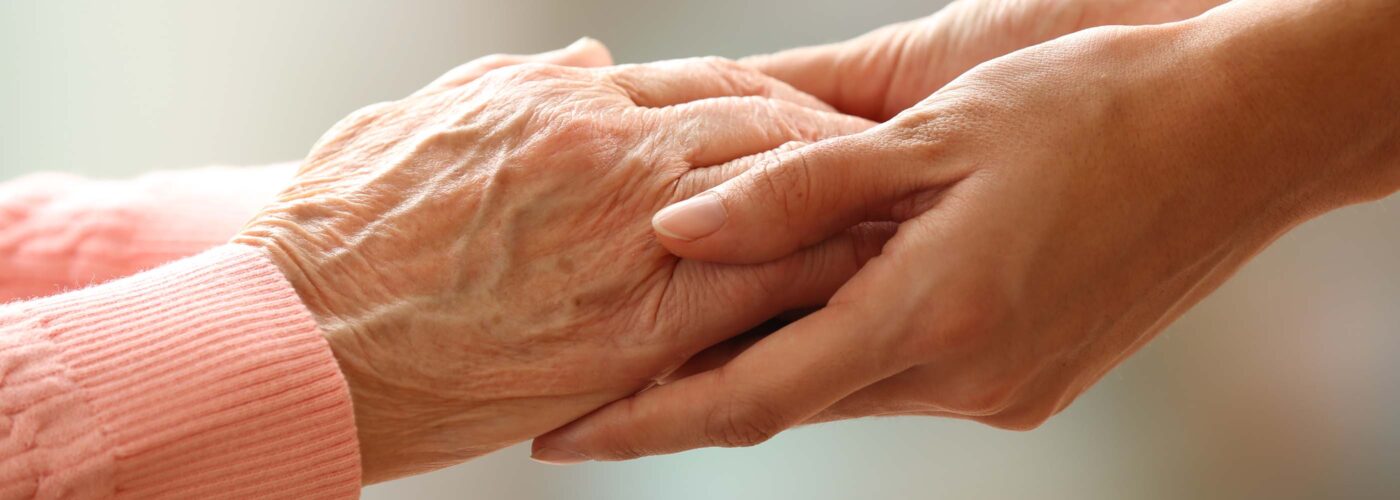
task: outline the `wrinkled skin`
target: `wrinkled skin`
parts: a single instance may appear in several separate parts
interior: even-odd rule
[[[1153,24],[1187,19],[1220,4],[1224,0],[958,0],[932,15],[912,21],[893,24],[844,42],[801,48],[745,58],[741,62],[815,96],[839,111],[883,122],[912,107],[975,66],[1005,54],[1095,26]],[[641,432],[644,426],[597,418],[569,433],[554,433],[535,443],[537,459],[543,449],[569,449],[573,457],[557,460],[562,463],[584,460],[575,453],[581,449],[598,454],[597,459],[617,459],[667,451],[645,449],[646,444],[625,439],[625,434]],[[723,366],[780,325],[798,319],[802,315],[787,315],[763,329],[727,340],[700,353],[658,382],[667,383]],[[840,414],[832,409],[810,417],[806,423],[884,413],[885,402],[871,401],[872,408],[849,408]],[[658,441],[670,434],[658,430]],[[741,432],[731,429],[727,435],[736,436]]]
[[[715,262],[762,263],[821,241],[856,222],[875,220],[899,221],[898,234],[821,309],[702,371],[616,403],[535,441],[535,446],[601,460],[625,459],[707,446],[749,446],[799,423],[880,415],[925,415],[967,419],[1006,429],[1034,429],[1066,406],[1287,230],[1326,211],[1391,195],[1400,185],[1400,46],[1400,4],[1387,0],[1347,2],[1238,0],[1189,21],[1159,26],[1096,28],[1013,53],[977,67],[911,108],[867,132],[799,148],[656,216],[658,238],[678,256]],[[669,225],[695,210],[724,214],[717,224]]]
[[[977,65],[1014,51],[1096,26],[1157,24],[1190,18],[1220,4],[1224,0],[957,0],[929,17],[890,25],[844,42],[793,49],[745,58],[741,62],[817,97],[842,112],[883,122],[911,107]],[[704,351],[664,379],[662,383],[720,366],[763,336],[751,331]],[[789,314],[787,320],[801,317]]]
[[[589,69],[498,56],[460,69],[405,99],[368,107],[339,122],[316,144],[291,186],[253,220],[235,241],[265,248],[288,276],[326,334],[352,392],[366,483],[450,465],[537,435],[645,387],[701,349],[792,308],[820,304],[880,246],[889,232],[864,227],[792,258],[758,265],[733,266],[680,261],[658,245],[647,222],[655,211],[734,176],[788,142],[818,140],[865,130],[869,122],[835,113],[811,97],[730,61],[703,59]],[[605,49],[587,41],[558,63],[588,66],[609,64]]]

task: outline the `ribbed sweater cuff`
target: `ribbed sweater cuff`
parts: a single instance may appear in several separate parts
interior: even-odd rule
[[[86,397],[114,454],[114,483],[118,496],[202,498],[221,497],[345,498],[357,496],[360,486],[358,449],[349,392],[321,332],[284,277],[263,253],[248,246],[228,245],[126,279],[26,304],[28,319],[56,345],[73,382]]]

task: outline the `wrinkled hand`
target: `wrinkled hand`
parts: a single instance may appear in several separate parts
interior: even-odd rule
[[[707,346],[789,309],[820,304],[882,244],[890,232],[866,227],[789,258],[759,265],[731,266],[679,261],[655,241],[648,220],[658,209],[729,179],[790,141],[813,141],[866,130],[870,122],[830,112],[817,100],[734,62],[704,59],[591,69],[524,62],[601,66],[611,63],[603,46],[587,40],[560,53],[530,58],[499,56],[468,64],[405,99],[364,108],[334,126],[315,146],[291,185],[234,240],[266,249],[286,273],[324,331],[351,389],[367,483],[450,465],[553,429],[602,405],[638,391]]]
[[[991,59],[1068,34],[1096,26],[1157,24],[1190,18],[1226,0],[959,0],[925,18],[887,26],[849,41],[746,58],[744,63],[782,80],[833,105],[842,112],[883,121],[909,108],[973,67]]]
[[[876,415],[929,415],[969,419],[1008,429],[1031,429],[1043,423],[1216,287],[1276,237],[1302,221],[1339,206],[1386,196],[1400,187],[1400,95],[1400,38],[1394,30],[1400,11],[1390,0],[1335,4],[1305,1],[1236,3],[1185,23],[1147,27],[1096,28],[1018,52],[980,66],[914,107],[869,131],[803,147],[658,214],[654,222],[662,243],[679,256],[717,262],[762,262],[789,254],[863,221],[899,221],[897,235],[818,311],[726,357],[700,356],[711,367],[611,405],[536,440],[535,446],[568,450],[596,460],[619,460],[704,446],[750,446],[801,423]]]

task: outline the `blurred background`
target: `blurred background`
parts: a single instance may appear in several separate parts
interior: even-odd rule
[[[754,449],[699,451],[632,462],[559,468],[531,463],[526,447],[516,447],[451,469],[368,488],[365,498],[653,499],[1042,498],[1394,498],[1400,494],[1400,284],[1400,195],[1333,213],[1284,237],[1225,286],[1042,429],[1027,433],[999,431],[964,422],[928,419],[883,419],[831,424],[790,432]],[[620,63],[709,54],[736,56],[846,38],[884,24],[931,14],[943,1],[818,0],[594,1],[560,0],[370,2],[361,0],[199,2],[0,0],[0,182],[43,169],[117,178],[148,170],[219,164],[259,164],[300,158],[326,127],[360,106],[405,95],[457,64],[493,52],[529,53],[560,47],[585,34],[604,41]]]

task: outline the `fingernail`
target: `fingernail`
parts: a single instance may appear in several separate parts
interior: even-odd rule
[[[553,465],[571,465],[591,460],[586,456],[572,451],[546,447],[534,451],[531,456],[531,459],[538,462]]]
[[[717,231],[724,225],[727,215],[720,198],[717,194],[708,192],[669,206],[656,214],[653,219],[653,225],[656,231],[668,237],[685,241],[690,241],[707,236]]]

